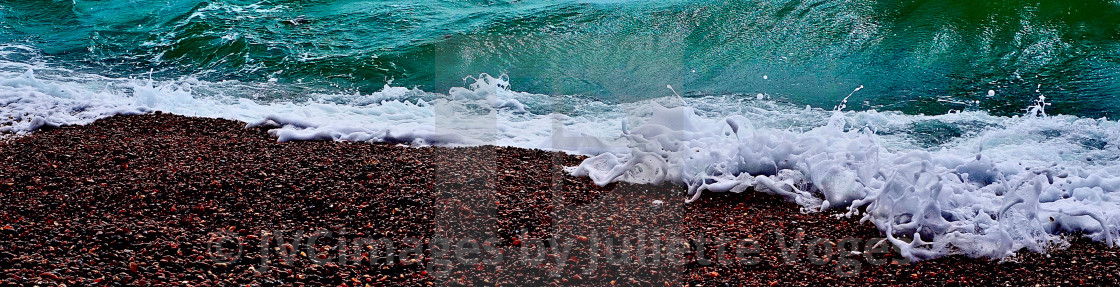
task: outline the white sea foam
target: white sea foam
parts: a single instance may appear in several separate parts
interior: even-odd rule
[[[0,133],[25,134],[46,125],[84,124],[111,115],[163,111],[177,114],[235,119],[248,122],[250,126],[268,126],[279,141],[300,140],[382,141],[447,146],[491,144],[565,151],[592,156],[578,166],[568,168],[572,174],[589,177],[599,184],[621,181],[682,184],[688,186],[688,201],[698,200],[705,192],[741,192],[749,190],[777,194],[800,204],[808,212],[824,209],[842,209],[878,226],[911,259],[925,259],[954,254],[1000,258],[1025,248],[1043,253],[1050,246],[1066,244],[1057,234],[1074,231],[1114,246],[1120,231],[1120,125],[1115,121],[1044,114],[1045,101],[1023,117],[996,117],[983,112],[966,112],[929,116],[874,111],[848,112],[803,108],[748,96],[668,97],[634,103],[612,105],[573,97],[540,95],[512,91],[506,79],[487,76],[467,79],[468,86],[437,94],[391,86],[369,95],[314,95],[303,101],[258,101],[221,94],[226,84],[187,79],[164,81],[108,78],[16,62],[1,62],[0,67]]]
[[[704,118],[687,107],[657,108],[654,119],[627,132],[632,151],[626,154],[600,154],[571,169],[572,174],[590,176],[598,185],[620,180],[648,182],[671,181],[689,186],[690,202],[706,192],[740,192],[750,189],[782,195],[801,204],[807,210],[845,208],[888,233],[895,244],[903,247],[903,255],[916,259],[927,259],[957,253],[973,256],[1003,257],[1024,248],[1040,252],[1051,246],[1065,244],[1055,233],[1085,231],[1089,237],[1114,246],[1120,226],[1120,170],[1117,147],[1119,127],[1116,122],[1063,116],[1000,118],[976,112],[929,117],[873,112],[832,112],[826,124],[803,131],[762,126],[738,114],[720,118]],[[909,146],[905,141],[875,133],[879,128],[896,129],[918,121],[980,122],[986,127],[933,150]]]

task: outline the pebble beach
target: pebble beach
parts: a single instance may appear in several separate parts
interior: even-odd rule
[[[834,211],[803,213],[800,207],[777,196],[753,192],[708,194],[686,205],[683,186],[615,183],[599,187],[586,178],[569,176],[562,168],[579,164],[583,158],[556,152],[492,146],[452,148],[407,146],[402,144],[324,141],[278,142],[263,128],[246,128],[243,122],[155,113],[104,118],[88,125],[47,128],[26,136],[11,136],[0,141],[0,286],[385,286],[474,286],[554,285],[711,286],[900,285],[1116,285],[1120,279],[1120,253],[1076,234],[1067,236],[1070,246],[1057,246],[1044,255],[1024,250],[1002,261],[954,256],[911,263],[892,253],[876,227]],[[872,256],[871,246],[886,247]]]

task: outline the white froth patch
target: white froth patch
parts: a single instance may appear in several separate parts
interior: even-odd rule
[[[86,124],[103,117],[119,114],[136,114],[146,112],[145,108],[136,105],[130,100],[108,92],[91,91],[77,84],[62,82],[49,82],[36,79],[33,71],[29,70],[21,74],[6,74],[0,77],[0,133],[25,134],[45,126],[57,126],[71,124]]]
[[[233,119],[248,122],[248,126],[271,126],[269,133],[281,141],[304,140],[332,140],[394,142],[422,145],[458,146],[469,145],[486,145],[515,146],[589,154],[624,151],[620,144],[609,144],[609,134],[619,134],[621,126],[603,127],[583,116],[556,114],[539,115],[528,112],[526,102],[546,107],[552,104],[549,96],[510,91],[508,80],[484,75],[468,79],[474,82],[466,87],[452,89],[445,95],[433,94],[427,99],[408,100],[409,95],[427,94],[418,90],[387,86],[381,91],[367,95],[320,95],[302,102],[259,102],[248,99],[215,95],[202,96],[194,92],[201,86],[213,84],[194,80],[167,82],[127,79],[105,79],[96,91],[88,85],[64,79],[38,79],[32,69],[19,73],[0,71],[0,132],[19,135],[26,134],[46,125],[86,124],[98,119],[119,114],[136,114],[154,111],[160,111],[183,115]]]
[[[1120,125],[1116,122],[1063,116],[1044,117],[1043,103],[1027,117],[1002,118],[974,112],[931,117],[872,112],[832,112],[825,123],[809,129],[774,128],[736,114],[720,117],[701,117],[689,107],[664,108],[657,105],[651,119],[625,134],[633,151],[623,154],[602,154],[585,160],[581,165],[568,169],[574,175],[588,176],[600,185],[615,181],[672,182],[688,186],[689,202],[698,199],[703,192],[741,192],[749,189],[781,195],[802,205],[806,211],[845,207],[851,215],[860,215],[888,234],[892,242],[902,248],[902,255],[912,259],[929,259],[954,254],[1000,259],[1024,248],[1041,253],[1049,247],[1067,244],[1056,234],[1064,232],[1085,232],[1089,237],[1115,247],[1120,229],[1120,166],[1117,161]],[[905,125],[931,120],[963,124],[978,122],[981,129],[933,150],[918,148],[894,136],[880,136],[875,129],[904,130]],[[784,117],[804,116],[796,113]]]

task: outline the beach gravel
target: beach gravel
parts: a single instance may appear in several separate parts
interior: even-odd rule
[[[1004,260],[972,259],[958,256],[906,264],[890,253],[868,259],[860,250],[844,250],[844,239],[855,239],[862,248],[882,236],[872,225],[832,212],[802,213],[797,205],[762,193],[706,194],[694,203],[683,204],[683,188],[672,185],[613,184],[603,187],[593,185],[589,179],[567,176],[562,167],[579,164],[581,157],[546,151],[488,146],[464,148],[410,147],[396,144],[311,141],[279,143],[262,128],[247,128],[243,122],[159,114],[108,117],[88,125],[53,128],[0,142],[0,286],[41,285],[180,285],[185,286],[252,285],[412,286],[615,285],[677,286],[902,285],[1116,285],[1120,274],[1118,250],[1071,235],[1071,246],[1042,254],[1025,251]],[[384,260],[384,243],[392,242],[397,251],[419,245],[440,247],[398,260]],[[732,257],[738,247],[727,242],[757,244],[748,257]],[[602,256],[609,240],[615,246],[613,262]],[[619,257],[623,240],[630,240],[634,251]],[[800,251],[783,257],[785,251],[800,239]],[[705,244],[675,239],[709,239]],[[658,248],[662,258],[647,257]],[[844,273],[859,264],[859,273]]]

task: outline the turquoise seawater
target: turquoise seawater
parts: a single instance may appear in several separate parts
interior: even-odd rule
[[[265,97],[298,98],[310,91],[335,93],[379,91],[386,83],[436,92],[466,85],[465,75],[506,74],[517,91],[554,95],[580,95],[607,102],[622,103],[673,95],[665,86],[671,85],[684,96],[765,94],[798,105],[833,107],[858,86],[866,87],[849,99],[848,109],[892,110],[912,114],[942,114],[952,110],[983,110],[995,115],[1018,115],[1041,94],[1053,104],[1047,112],[1093,118],[1120,116],[1120,2],[1099,0],[971,1],[531,1],[339,1],[53,0],[7,0],[0,3],[0,43],[34,47],[45,62],[68,69],[105,76],[168,79],[191,77],[213,82],[275,83],[279,87]]]

